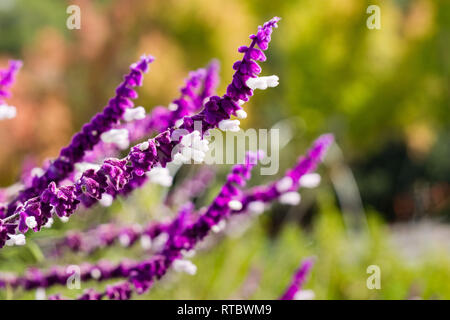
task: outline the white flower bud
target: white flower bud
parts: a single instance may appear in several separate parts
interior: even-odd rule
[[[238,120],[221,120],[218,125],[220,130],[225,131],[238,132],[240,129],[239,124],[240,126],[240,121]]]
[[[247,118],[247,113],[242,109],[240,109],[236,111],[236,115],[239,119],[243,119]]]
[[[92,278],[96,280],[100,279],[100,278],[102,275],[101,270],[97,268],[95,268],[91,270],[90,274]]]
[[[241,202],[237,200],[232,200],[228,202],[228,207],[232,210],[237,211],[241,210],[243,206]]]
[[[212,226],[211,230],[215,233],[219,233],[221,231],[225,229],[226,225],[226,224],[225,220],[221,220],[220,222],[219,220],[219,223],[213,226]]]
[[[301,197],[299,193],[294,191],[293,192],[289,192],[282,194],[279,198],[280,203],[288,205],[297,205],[300,203]]]
[[[299,180],[299,183],[301,187],[309,188],[313,188],[317,187],[320,183],[321,181],[321,177],[319,174],[315,173],[309,173],[311,174],[306,174],[302,176]]]
[[[16,117],[17,112],[15,107],[4,104],[0,104],[0,120],[8,119],[12,119]]]
[[[7,235],[11,238],[5,241],[7,242],[5,244],[8,246],[12,246],[16,245],[21,246],[26,244],[26,239],[24,235],[23,234],[19,234],[15,235],[13,234],[9,234]]]
[[[33,229],[34,228],[37,226],[37,222],[34,216],[28,216],[27,218],[26,216],[25,223],[28,227],[29,228]]]
[[[173,103],[169,103],[168,108],[168,110],[172,111],[176,111],[178,109],[178,105]]]
[[[248,204],[248,210],[252,213],[256,214],[260,214],[264,212],[265,208],[265,206],[264,202],[260,201],[253,201]]]
[[[246,82],[246,85],[251,89],[253,90],[258,89],[264,90],[268,88],[269,87],[275,87],[279,84],[279,80],[278,76],[274,75],[270,76],[260,77],[253,78],[249,78]]]
[[[51,228],[52,224],[54,223],[54,219],[50,217],[47,222],[44,226],[46,228]]]
[[[149,178],[150,181],[157,184],[160,184],[161,186],[168,187],[172,185],[173,178],[170,175],[168,168],[157,167],[150,169],[152,170],[146,173],[146,174]]]
[[[195,275],[197,271],[197,266],[190,261],[188,260],[180,259],[176,259],[175,261],[174,259],[173,266],[174,270],[178,272],[184,272],[190,275]]]
[[[60,216],[60,221],[64,223],[67,223],[69,221],[69,217],[65,216],[61,217]]]
[[[126,234],[122,234],[120,235],[119,236],[119,242],[123,247],[127,247],[129,246],[131,241],[129,236]]]
[[[148,149],[149,147],[149,143],[148,141],[144,141],[146,142],[141,142],[143,143],[139,144],[139,149],[142,151],[144,151]]]
[[[39,177],[43,176],[44,172],[45,173],[43,169],[38,167],[36,167],[32,169],[30,174],[31,174],[32,177]]]
[[[129,144],[129,133],[127,129],[112,129],[103,133],[101,136],[101,140],[105,143],[111,143],[117,145],[120,149],[124,149],[128,148]]]
[[[282,193],[287,191],[291,188],[293,184],[293,180],[289,176],[285,176],[276,183],[276,188],[278,192]]]
[[[152,245],[152,239],[147,235],[145,234],[140,237],[140,242],[141,246],[144,250],[148,250],[151,249]]]
[[[37,287],[35,294],[35,300],[46,300],[46,293],[45,288],[40,288],[42,287],[38,288]]]
[[[315,299],[315,294],[313,290],[306,290],[300,289],[302,290],[297,291],[297,293],[295,294],[293,299],[296,300],[311,300]]]
[[[145,109],[141,106],[139,106],[135,108],[127,108],[124,113],[123,118],[126,122],[130,122],[136,120],[140,120],[145,118]]]
[[[113,196],[107,193],[104,193],[99,201],[100,205],[102,205],[104,207],[108,207],[112,205],[114,199]]]

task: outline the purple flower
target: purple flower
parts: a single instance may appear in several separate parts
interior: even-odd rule
[[[105,293],[105,294],[109,299],[114,300],[127,300],[131,298],[132,290],[130,284],[126,282],[120,284],[112,285],[107,286]],[[97,297],[102,295],[100,295],[98,293]]]
[[[86,234],[76,233],[71,234],[61,243],[74,250],[84,250],[89,253],[96,248],[106,245],[111,245],[122,236],[126,237],[125,246],[130,246],[136,241],[138,237],[147,236],[154,239],[163,233],[167,233],[167,240],[162,250],[156,255],[149,259],[139,262],[132,262],[124,261],[117,265],[104,261],[95,265],[85,264],[82,268],[81,280],[85,281],[90,279],[105,280],[115,278],[127,278],[139,294],[148,290],[156,279],[161,278],[177,259],[181,258],[183,250],[189,251],[210,232],[213,228],[230,215],[241,214],[249,210],[249,204],[261,199],[265,202],[275,201],[284,192],[289,192],[293,186],[280,193],[275,186],[281,179],[270,184],[269,187],[261,186],[256,187],[244,194],[241,189],[250,177],[251,170],[261,155],[249,153],[244,164],[234,166],[227,178],[226,182],[212,203],[201,216],[195,219],[192,203],[184,206],[177,217],[170,223],[152,223],[141,230],[134,227],[118,228],[111,224],[99,226]],[[55,267],[50,272],[46,273],[33,269],[22,277],[11,277],[0,279],[0,283],[7,284],[15,288],[19,286],[29,289],[40,287],[46,287],[56,284],[64,284],[68,276],[64,271],[65,267]],[[296,166],[288,172],[285,176],[300,178],[315,168],[318,162],[322,160],[326,150],[333,140],[332,135],[324,135],[315,141],[305,157],[301,157]],[[288,291],[291,296],[298,291],[310,265],[306,264],[296,275],[293,282]],[[117,286],[110,287],[110,296],[114,298],[129,298],[129,290],[123,291],[122,283]],[[79,299],[96,298],[106,296],[89,290],[89,294],[83,294]],[[302,185],[294,183],[297,187]],[[294,176],[291,172],[297,172]],[[57,247],[62,245],[57,243]]]
[[[66,178],[74,169],[74,164],[81,161],[86,152],[94,147],[100,140],[100,135],[109,130],[121,119],[126,109],[133,106],[132,99],[138,96],[132,88],[142,84],[142,73],[148,71],[148,65],[155,59],[150,56],[144,56],[136,63],[132,64],[129,74],[125,76],[123,81],[116,90],[116,96],[110,100],[108,104],[101,113],[96,114],[91,121],[83,126],[82,130],[74,135],[70,144],[61,150],[59,157],[54,161],[42,176],[38,177],[34,177],[31,187],[21,191],[17,197],[8,206],[8,216],[14,213],[18,202],[24,202],[33,197],[37,196],[48,186],[50,182],[59,182]]]
[[[42,208],[48,214],[48,205],[52,205],[59,216],[68,216],[72,214],[80,202],[83,194],[79,191],[91,191],[96,198],[101,196],[102,186],[96,187],[93,181],[97,183],[102,180],[102,175],[106,175],[115,191],[122,190],[132,178],[141,176],[146,172],[157,166],[165,167],[168,162],[172,161],[172,153],[177,143],[170,138],[175,129],[171,128],[161,133],[156,137],[133,148],[128,156],[121,160],[105,160],[100,170],[89,173],[89,181],[79,181],[74,185],[65,186],[57,188],[55,182],[51,182],[45,190],[43,185],[51,174],[51,180],[56,180],[72,171],[74,163],[80,160],[86,149],[92,149],[91,138],[98,142],[98,133],[103,132],[110,128],[112,124],[117,121],[116,116],[122,115],[125,109],[131,102],[126,98],[131,95],[127,92],[125,97],[119,95],[114,98],[104,112],[95,117],[93,121],[83,127],[83,132],[75,135],[70,146],[61,152],[61,157],[56,160],[42,177],[33,179],[33,183],[37,181],[35,186],[20,193],[19,198],[30,199],[32,194],[42,192],[41,197]],[[195,128],[194,123],[199,120],[203,128],[207,130],[217,127],[221,121],[228,119],[240,109],[236,97],[232,96],[228,92],[222,98],[216,97],[211,98],[200,113],[191,117],[184,117],[183,125],[179,127],[193,133]],[[133,76],[139,71],[145,71],[145,66],[154,59],[144,57],[140,63],[131,67]],[[271,33],[272,28],[276,27],[277,17],[260,27],[266,35]],[[240,95],[245,95],[243,100],[247,100],[252,93],[246,85],[236,89]],[[226,196],[235,195],[236,191],[234,187],[230,185],[225,188]],[[251,48],[263,39],[259,34],[252,41]],[[213,211],[218,210],[225,200],[219,198]],[[242,62],[251,62],[250,55],[245,52]],[[235,78],[248,77],[238,70],[235,74]],[[127,76],[125,82],[132,84],[140,83],[136,79],[132,81]],[[210,224],[209,220],[214,221],[214,217],[207,217],[202,223]],[[98,123],[94,134],[91,127],[94,123]],[[25,210],[29,204],[27,200],[24,205]],[[107,119],[107,126],[101,121]],[[76,151],[76,157],[74,157],[72,151]],[[15,208],[15,202],[11,205]]]
[[[314,171],[325,155],[327,150],[334,140],[333,134],[326,134],[319,137],[313,144],[305,156],[300,157],[295,167],[287,171],[283,177],[267,186],[258,186],[253,188],[244,195],[241,200],[243,207],[237,211],[244,212],[248,209],[250,204],[254,202],[268,203],[279,198],[284,194],[295,191],[301,186],[300,182],[302,177],[309,173]]]
[[[0,247],[3,247],[9,238],[8,234],[15,234],[15,230],[17,226],[15,224],[7,223],[6,223],[1,220],[0,221]]]
[[[301,264],[300,268],[295,273],[291,283],[284,294],[280,297],[280,300],[293,300],[297,292],[301,290],[302,286],[306,280],[307,277],[310,272],[311,268],[313,267],[314,261],[312,258],[309,258],[304,260]]]
[[[10,60],[9,62],[9,66],[8,68],[4,70],[0,70],[0,105],[4,103],[4,100],[10,97],[11,95],[9,91],[10,87],[11,87],[15,80],[15,77],[19,70],[22,66],[22,62],[18,60]]]

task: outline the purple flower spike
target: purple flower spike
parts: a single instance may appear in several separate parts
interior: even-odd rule
[[[0,247],[2,247],[5,245],[6,241],[10,239],[9,234],[14,234],[15,232],[16,225],[15,224],[5,223],[0,220]]]
[[[311,258],[307,258],[309,259],[306,259],[302,262],[300,267],[295,274],[293,278],[291,283],[284,294],[280,297],[280,300],[293,300],[295,296],[301,289],[314,264],[314,260]]]
[[[22,66],[22,62],[19,60],[10,60],[9,62],[9,66],[8,68],[4,70],[0,70],[0,104],[3,104],[5,99],[9,98],[11,95],[9,91],[9,89],[15,81],[15,77],[19,70]]]
[[[108,104],[101,113],[96,114],[91,121],[83,126],[82,130],[74,135],[70,144],[61,150],[59,157],[53,162],[42,176],[33,178],[32,186],[20,192],[18,196],[8,205],[8,216],[14,213],[18,202],[24,202],[38,195],[46,189],[50,182],[58,183],[66,178],[73,170],[76,163],[82,160],[86,152],[92,149],[96,144],[100,142],[100,135],[109,130],[122,118],[126,109],[132,107],[134,103],[129,99],[133,99],[138,96],[132,88],[142,84],[142,73],[148,71],[148,65],[155,59],[151,56],[142,56],[138,62],[131,65],[129,74],[124,77],[124,81],[120,84],[116,90],[116,96],[110,100]]]
[[[146,292],[152,285],[154,281],[165,275],[174,262],[182,257],[182,252],[190,250],[210,232],[213,227],[221,221],[227,218],[231,211],[233,202],[240,192],[236,185],[235,181],[241,181],[237,186],[244,186],[242,179],[246,180],[250,178],[250,173],[257,161],[259,155],[254,153],[248,153],[245,163],[233,167],[232,172],[228,177],[227,181],[218,195],[203,215],[198,218],[197,221],[186,226],[183,221],[185,221],[183,210],[189,210],[189,207],[183,209],[178,219],[181,219],[180,224],[173,224],[173,226],[180,226],[170,231],[168,239],[163,250],[158,254],[147,260],[146,260],[127,270],[129,274],[129,278],[127,282],[123,282],[108,287],[104,293],[95,294],[94,297],[106,295],[109,299],[115,299],[126,300],[131,298],[131,284],[139,294]],[[85,299],[87,295],[83,295],[79,297]]]
[[[302,186],[302,182],[301,178],[314,171],[322,160],[331,144],[333,143],[334,139],[333,135],[329,134],[325,134],[316,139],[312,146],[308,151],[306,155],[299,158],[296,166],[286,172],[283,177],[267,186],[259,186],[255,187],[249,191],[242,197],[241,201],[243,205],[241,210],[237,211],[246,212],[255,202],[260,207],[277,199],[288,193],[294,193],[298,188]]]
[[[0,120],[7,119],[11,119],[15,117],[17,112],[15,107],[7,105],[5,101],[6,99],[11,97],[10,88],[14,82],[15,76],[21,67],[23,62],[16,60],[10,60],[8,68],[4,70],[0,70]]]
[[[87,181],[78,181],[73,185],[56,188],[55,181],[46,186],[47,181],[57,180],[62,176],[69,174],[73,169],[74,162],[81,160],[86,149],[92,149],[90,138],[94,139],[99,132],[97,128],[111,128],[113,121],[109,121],[107,125],[99,121],[99,125],[94,125],[95,121],[83,126],[83,133],[75,135],[70,146],[61,152],[61,157],[56,160],[42,177],[36,177],[33,181],[34,186],[21,192],[8,210],[8,214],[13,215],[10,220],[14,220],[20,211],[15,210],[17,201],[24,197],[24,207],[28,206],[28,201],[37,193],[37,197],[42,204],[41,209],[50,204],[59,216],[68,216],[72,214],[86,194],[82,191],[88,190]],[[88,177],[97,182],[102,181],[102,176],[108,176],[108,181],[91,190],[96,197],[100,197],[103,189],[116,194],[120,189],[125,191],[130,183],[135,184],[134,179],[138,179],[138,184],[142,182],[141,176],[146,172],[156,167],[165,167],[167,163],[171,161],[175,147],[179,145],[178,140],[172,140],[172,134],[176,131],[174,126],[154,138],[144,142],[132,148],[130,153],[122,160],[114,159],[114,168],[110,168],[112,162],[104,161],[99,170],[96,171]],[[194,134],[192,131],[200,129],[204,133],[210,129],[217,128],[223,120],[228,120],[241,109],[237,102],[226,93],[222,98],[215,96],[208,101],[202,111],[195,116],[185,117],[180,128]],[[128,105],[132,102],[123,97],[116,97],[115,102],[108,106],[105,111],[120,109],[122,115],[125,111],[124,104]],[[104,112],[93,118],[98,120],[113,118],[116,123],[117,113]],[[262,28],[269,34],[274,24],[268,23]],[[236,191],[233,186],[229,186],[228,194],[233,195]],[[249,88],[243,86],[240,94],[245,95]],[[138,71],[138,66],[132,66],[133,75]],[[245,53],[242,62],[251,61]],[[241,77],[237,70],[234,77]],[[151,59],[145,60],[141,63],[153,61]],[[253,40],[251,48],[257,41]],[[51,202],[44,201],[47,197]]]

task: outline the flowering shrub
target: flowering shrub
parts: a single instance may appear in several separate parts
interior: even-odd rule
[[[98,203],[107,207],[118,197],[125,197],[149,181],[167,187],[171,186],[173,178],[168,168],[193,162],[202,163],[209,148],[209,131],[217,128],[224,131],[239,131],[239,120],[248,117],[243,107],[257,88],[261,90],[278,86],[278,76],[258,76],[262,71],[257,62],[267,60],[264,52],[268,47],[273,29],[277,27],[279,18],[275,17],[258,28],[257,33],[250,36],[251,44],[237,49],[244,56],[232,66],[235,72],[224,96],[214,95],[218,80],[218,62],[212,61],[208,67],[190,73],[179,96],[167,108],[157,107],[147,116],[143,107],[134,107],[132,100],[137,98],[135,87],[142,85],[143,78],[154,58],[146,55],[130,66],[130,70],[103,111],[97,114],[74,135],[69,145],[61,149],[59,156],[49,164],[32,172],[20,182],[23,186],[16,194],[8,189],[1,190],[0,227],[0,247],[26,244],[26,232],[39,232],[44,228],[51,228],[55,216],[65,221],[74,213]],[[333,140],[329,134],[319,137],[305,155],[282,177],[268,184],[245,189],[246,183],[251,177],[252,169],[264,155],[261,151],[247,153],[244,163],[234,165],[219,193],[206,208],[197,210],[190,201],[205,189],[214,177],[214,172],[205,168],[197,176],[183,184],[165,202],[177,204],[181,209],[171,221],[158,222],[150,221],[144,226],[139,224],[126,226],[109,223],[84,232],[71,232],[57,241],[52,255],[62,255],[69,250],[91,254],[100,248],[118,245],[129,248],[139,241],[147,256],[139,261],[124,260],[119,263],[104,261],[82,264],[78,275],[82,281],[94,279],[100,282],[112,279],[122,279],[116,284],[108,285],[105,290],[87,289],[78,299],[96,300],[106,298],[123,300],[148,291],[156,280],[162,278],[171,267],[176,271],[194,274],[197,268],[189,259],[208,234],[220,232],[226,226],[226,221],[240,215],[257,215],[263,213],[268,205],[275,201],[290,205],[297,205],[301,198],[297,190],[301,187],[315,187],[320,181],[320,176],[314,172]],[[9,274],[0,276],[0,288],[44,289],[59,284],[64,285],[73,277],[66,266],[55,266],[49,270],[29,269],[23,275]],[[21,62],[12,62],[8,70],[0,73],[0,118],[11,118],[16,113],[3,101],[10,96],[8,91]],[[297,273],[282,299],[295,298],[312,264],[308,259]],[[119,158],[121,150],[129,150],[125,157]],[[63,299],[63,295],[52,295],[49,299]],[[141,141],[129,149],[131,141]],[[155,138],[146,138],[156,132]]]

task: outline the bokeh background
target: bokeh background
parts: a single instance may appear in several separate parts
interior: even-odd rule
[[[221,61],[221,95],[232,76],[232,63],[240,57],[236,49],[247,42],[256,27],[275,15],[282,17],[263,65],[264,75],[277,74],[280,78],[280,87],[256,94],[246,108],[249,115],[242,128],[266,128],[289,125],[293,134],[287,146],[281,150],[281,173],[292,164],[317,135],[332,131],[338,142],[321,170],[323,182],[319,189],[302,191],[303,202],[295,207],[276,205],[242,232],[220,237],[216,245],[199,253],[194,260],[199,269],[196,276],[171,274],[148,294],[138,298],[204,299],[251,298],[275,299],[281,294],[302,257],[314,255],[318,260],[306,288],[313,290],[319,299],[450,299],[450,293],[450,143],[450,2],[445,0],[399,0],[395,1],[327,0],[320,1],[206,0],[181,1],[129,0],[68,1],[0,0],[0,66],[6,66],[9,58],[23,59],[24,63],[9,103],[18,107],[18,118],[0,122],[0,184],[3,188],[15,182],[25,167],[39,166],[46,159],[55,157],[85,121],[105,106],[129,65],[145,52],[157,57],[139,92],[138,104],[150,110],[157,105],[166,105],[176,97],[188,71],[204,66],[214,57]],[[26,248],[5,248],[0,253],[0,270],[19,272],[30,266],[42,267],[104,258],[117,261],[124,257],[139,257],[140,250],[105,249],[91,258],[73,254],[54,261],[45,255],[49,238],[61,236],[68,229],[84,229],[112,220],[127,223],[156,219],[170,209],[161,207],[161,200],[169,190],[148,185],[130,198],[118,201],[111,209],[93,208],[75,217],[67,224],[57,223],[53,229],[29,237]],[[368,30],[366,9],[371,3],[381,7],[381,30]],[[66,9],[72,3],[81,7],[81,30],[68,30]],[[381,267],[381,290],[368,290],[366,267],[373,264]],[[196,202],[200,207],[216,194],[228,168],[217,167],[218,181]],[[0,292],[0,298],[34,298],[34,292]],[[48,292],[62,292],[67,296],[76,296],[78,291],[59,287]],[[183,168],[180,175],[186,177],[193,168]],[[267,181],[273,177],[256,177],[255,182]],[[96,285],[88,282],[83,288]]]

